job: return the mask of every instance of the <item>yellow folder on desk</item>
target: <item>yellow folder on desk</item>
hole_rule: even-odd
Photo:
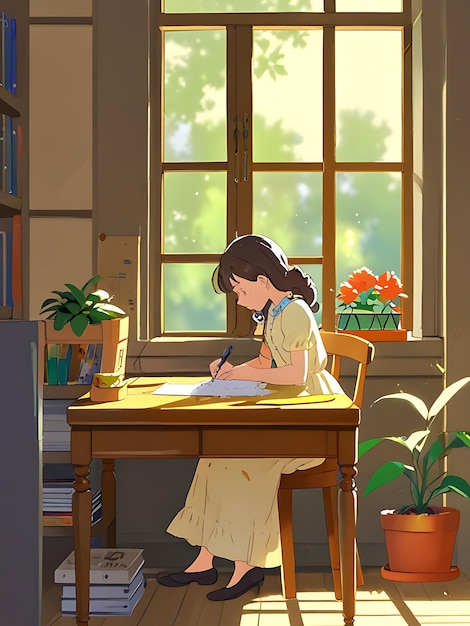
[[[315,395],[307,395],[295,397],[288,398],[284,397],[274,398],[276,397],[264,398],[257,401],[256,404],[269,405],[273,405],[277,406],[288,405],[307,404],[314,403],[326,402],[334,400],[335,396],[334,394],[319,394]]]

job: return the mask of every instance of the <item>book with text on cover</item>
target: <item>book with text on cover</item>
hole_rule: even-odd
[[[90,552],[90,584],[101,584],[105,583],[114,584],[127,584],[131,582],[137,572],[142,566],[144,562],[142,549],[131,549],[127,548],[119,549],[104,549],[92,548]],[[54,576],[54,582],[65,584],[75,584],[75,563],[74,550],[59,566],[55,571]]]

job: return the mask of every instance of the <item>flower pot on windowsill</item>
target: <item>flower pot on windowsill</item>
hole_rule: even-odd
[[[362,337],[372,341],[406,341],[407,331],[400,327],[401,314],[392,312],[376,313],[369,311],[354,311],[342,312],[337,315],[337,328],[339,332],[344,332]]]
[[[433,507],[430,514],[398,514],[393,510],[385,510],[381,512],[381,525],[384,530],[389,562],[381,571],[383,577],[390,580],[406,582],[435,582],[451,580],[458,577],[460,573],[458,567],[452,565],[452,559],[455,541],[459,525],[460,513],[457,509],[446,507]]]

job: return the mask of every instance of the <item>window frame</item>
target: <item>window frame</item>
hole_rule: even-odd
[[[401,277],[410,298],[403,303],[403,327],[412,328],[413,303],[413,175],[411,73],[411,1],[404,0],[402,13],[335,13],[333,0],[325,0],[325,13],[289,13],[205,14],[164,14],[157,7],[156,14],[155,43],[153,47],[154,67],[162,68],[161,56],[163,31],[183,28],[224,27],[223,21],[240,26],[265,27],[290,27],[323,28],[323,163],[307,164],[309,171],[323,171],[322,230],[324,248],[328,246],[329,254],[322,257],[289,257],[291,264],[323,263],[322,303],[323,307],[322,324],[325,329],[334,331],[336,302],[331,293],[336,291],[336,252],[335,247],[336,231],[335,196],[337,172],[402,172],[402,250]],[[403,29],[402,162],[336,162],[334,141],[336,120],[335,105],[335,74],[334,39],[336,28]],[[162,123],[157,123],[151,112],[150,162],[155,164],[150,171],[150,211],[147,237],[148,278],[146,284],[161,285],[162,262],[199,260],[217,263],[218,255],[163,255],[159,243],[162,239],[160,209],[160,200],[162,193],[162,177],[164,172],[184,169],[184,164],[163,162],[162,145]],[[228,305],[228,333],[212,332],[160,332],[161,314],[160,290],[146,288],[142,302],[149,315],[146,320],[147,338],[158,338],[170,340],[174,337],[223,337],[231,334],[229,329],[235,327],[234,336],[246,336],[247,318],[233,313],[234,303]],[[150,71],[151,102],[157,102],[158,116],[162,105],[161,68],[159,72]],[[227,244],[235,235],[250,231],[245,223],[234,224],[230,215],[227,221]],[[253,162],[249,154],[251,171],[274,171],[276,164]],[[207,163],[207,170],[220,171],[220,163]],[[227,46],[233,46],[233,34],[227,27]],[[227,123],[227,145],[230,146],[231,129]],[[242,320],[238,328],[232,323],[236,318]],[[250,58],[242,61],[246,64],[252,62]],[[231,119],[229,110],[227,120]]]

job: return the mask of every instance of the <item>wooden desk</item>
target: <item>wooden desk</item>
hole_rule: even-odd
[[[356,562],[356,493],[355,482],[357,455],[357,433],[361,412],[346,395],[337,395],[334,400],[322,403],[273,406],[257,404],[262,398],[236,398],[228,399],[201,397],[161,396],[151,394],[152,390],[168,379],[140,377],[131,381],[127,398],[118,402],[92,403],[87,396],[76,401],[67,409],[67,418],[71,428],[71,457],[76,478],[72,505],[76,562],[77,624],[87,624],[89,620],[89,586],[91,498],[89,477],[91,458],[103,459],[102,492],[105,536],[108,547],[115,546],[115,490],[114,459],[119,458],[255,457],[337,457],[341,476],[339,495],[339,527],[342,575],[344,624],[353,624],[355,612]],[[293,395],[292,388],[284,387],[275,392],[279,396]],[[172,382],[196,382],[196,378],[173,378]]]

